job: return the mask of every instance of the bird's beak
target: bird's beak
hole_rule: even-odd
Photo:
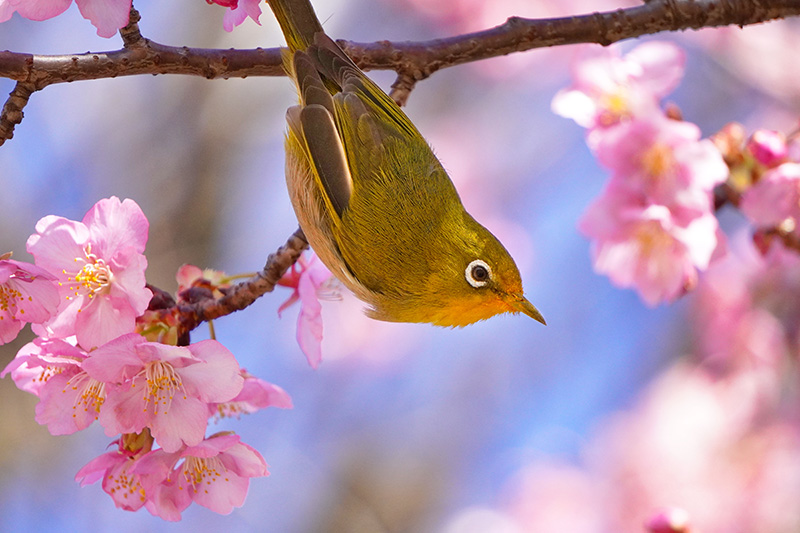
[[[546,321],[542,315],[533,304],[531,304],[524,296],[515,294],[510,296],[508,302],[514,311],[523,313],[546,326]]]

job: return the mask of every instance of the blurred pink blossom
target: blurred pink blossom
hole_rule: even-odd
[[[320,298],[334,299],[339,298],[337,289],[332,274],[314,254],[308,259],[302,256],[282,278],[278,283],[283,286],[293,288],[294,292],[278,309],[279,316],[286,308],[300,300],[301,306],[297,324],[297,341],[312,368],[316,369],[322,360],[321,345],[323,333]]]
[[[667,507],[659,510],[648,519],[645,525],[649,533],[690,533],[690,522],[688,513],[683,508],[671,507]]]
[[[552,109],[557,114],[574,120],[580,125],[589,129],[609,127],[631,118],[660,112],[659,101],[677,86],[683,76],[685,57],[683,51],[672,43],[659,41],[650,41],[640,45],[624,56],[620,55],[619,46],[602,47],[595,45],[586,46],[573,65],[573,85],[558,92],[552,102]]]
[[[115,197],[99,201],[88,211],[81,223],[52,215],[40,219],[36,225],[36,233],[29,238],[27,244],[28,251],[35,257],[36,264],[57,277],[62,300],[56,316],[46,323],[47,330],[34,330],[41,335],[49,337],[64,337],[75,335],[83,348],[89,350],[135,329],[135,318],[146,310],[152,294],[146,287],[145,272],[147,261],[143,254],[147,239],[148,221],[137,204],[129,199],[122,201]]]
[[[57,311],[59,300],[58,290],[54,282],[56,278],[43,269],[34,265],[13,260],[0,258],[0,345],[13,341],[25,323],[41,323],[46,321]]]
[[[669,206],[675,216],[687,216],[691,217],[709,212],[712,207],[712,191],[715,186],[725,181],[728,175],[728,169],[719,151],[709,139],[700,140],[700,130],[695,124],[668,119],[659,113],[651,113],[599,132],[596,151],[599,161],[614,172],[611,179],[615,187],[626,188],[644,197],[645,202]]]
[[[82,16],[90,21],[97,29],[97,34],[102,37],[109,38],[115,35],[119,29],[128,24],[131,5],[131,0],[75,0]],[[38,21],[46,20],[61,14],[72,4],[72,0],[0,0],[0,23],[9,20],[14,12],[27,19]]]
[[[774,372],[795,355],[800,341],[800,301],[795,297],[800,291],[800,255],[777,242],[763,255],[752,246],[748,235],[743,232],[734,242],[731,253],[711,267],[698,291],[693,320],[698,338],[698,351],[704,364],[723,375],[739,369],[747,369],[751,371]],[[779,382],[774,382],[771,389],[766,389],[764,394],[776,394],[780,386]]]
[[[118,433],[139,433],[146,427],[150,429],[157,442],[168,452],[175,452],[183,445],[195,445],[202,441],[207,426],[208,404],[224,402],[236,397],[242,389],[243,379],[233,354],[215,340],[206,340],[183,347],[148,342],[138,334],[127,334],[98,348],[83,362],[83,367],[91,378],[106,384],[106,405],[100,412],[100,422],[110,437]]]
[[[595,271],[608,275],[616,286],[636,288],[645,302],[650,305],[675,299],[697,284],[698,270],[706,270],[719,243],[717,219],[710,212],[692,219],[687,223],[678,222],[667,207],[660,205],[643,205],[636,196],[612,183],[590,207],[579,222],[580,231],[593,240],[592,253]]]
[[[185,447],[171,454],[162,449],[154,450],[142,458],[131,471],[142,476],[147,496],[146,508],[154,515],[170,521],[180,521],[181,514],[193,501],[217,513],[228,514],[236,507],[242,506],[249,488],[250,478],[268,476],[267,466],[262,456],[250,446],[241,443],[238,434],[220,434],[206,439],[194,446]]]
[[[766,172],[761,179],[743,193],[740,208],[753,223],[760,227],[778,226],[790,218],[793,230],[800,221],[800,163],[784,163]]]
[[[582,465],[574,466],[545,461],[536,462],[525,469],[511,488],[511,496],[507,511],[516,518],[524,531],[562,531],[592,533],[598,531],[643,531],[664,524],[657,516],[668,509],[672,510],[668,518],[690,523],[690,531],[713,533],[779,533],[799,530],[800,522],[795,503],[800,496],[800,430],[776,417],[775,406],[758,403],[750,377],[745,372],[719,381],[685,363],[677,363],[648,387],[634,408],[607,419],[584,449]],[[681,509],[680,516],[675,517],[675,509]]]

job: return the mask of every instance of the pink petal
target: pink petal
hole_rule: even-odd
[[[128,460],[116,451],[112,451],[101,455],[93,459],[78,471],[74,479],[80,483],[81,487],[94,483],[103,478],[107,470],[115,466],[121,461]]]
[[[132,199],[126,199],[121,202],[117,197],[113,196],[111,198],[100,200],[87,212],[82,221],[91,232],[91,240],[98,248],[92,252],[100,256],[111,258],[121,249],[131,248],[140,254],[144,252],[148,236],[149,223],[141,209]],[[113,3],[118,5],[127,4],[125,11],[125,18],[127,23],[130,0],[78,0],[78,3],[105,4]]]
[[[102,37],[109,38],[115,35],[118,29],[122,28],[128,24],[131,4],[131,0],[75,0],[83,17],[89,20],[97,29],[97,34]]]
[[[260,0],[240,0],[236,9],[227,8],[223,20],[223,28],[228,32],[232,31],[234,27],[243,23],[248,16],[260,26],[259,20],[261,13]]]
[[[118,251],[111,259],[114,280],[109,295],[110,299],[124,303],[130,307],[136,316],[140,316],[147,309],[153,294],[146,286],[145,271],[148,263],[146,257],[129,247]]]
[[[197,445],[188,447],[181,452],[181,457],[192,457],[205,458],[216,457],[221,453],[229,449],[240,442],[240,437],[235,434],[224,434],[205,439]]]
[[[193,501],[219,514],[228,514],[232,511],[234,507],[242,507],[249,488],[249,478],[244,478],[230,472],[227,472],[210,482],[204,482],[203,486],[203,490],[198,490],[193,493]]]
[[[148,511],[152,514],[165,520],[176,522],[181,520],[181,514],[192,502],[191,497],[188,490],[182,490],[178,483],[165,481],[161,484],[157,485],[148,491],[148,499],[145,505]]]
[[[243,477],[261,477],[268,476],[267,465],[264,459],[258,451],[246,444],[238,442],[220,455],[220,459],[229,471],[232,471]]]
[[[112,436],[122,433],[140,433],[150,422],[150,411],[145,409],[143,398],[143,390],[146,385],[144,378],[138,378],[120,385],[107,385],[107,395],[105,403],[99,414],[99,423],[104,427],[106,436]]]
[[[85,256],[84,247],[89,237],[89,231],[83,223],[76,222],[60,217],[50,215],[39,220],[35,227],[37,233],[30,236],[27,242],[27,251],[35,257],[36,265],[43,268],[60,279],[66,279],[66,275],[61,272],[66,268],[71,268],[75,258]]]
[[[684,51],[672,43],[663,41],[651,41],[639,45],[625,56],[625,61],[637,65],[640,70],[635,77],[641,88],[651,93],[659,100],[674,90],[679,84],[684,74],[686,57]]]
[[[101,297],[94,297],[88,305],[84,306],[76,316],[75,329],[79,344],[85,349],[89,350],[102,345],[120,336],[134,331],[136,315],[135,311],[128,306],[123,305],[115,306],[112,299]]]
[[[42,21],[56,16],[64,12],[71,4],[73,0],[24,0],[16,4],[16,11],[23,17],[31,20]]]
[[[177,452],[184,443],[188,446],[198,445],[204,438],[207,425],[207,407],[205,403],[195,398],[184,398],[176,395],[166,411],[150,416],[149,426],[156,440],[166,452]]]
[[[180,374],[188,393],[195,394],[203,401],[216,403],[229,401],[241,392],[244,380],[241,375],[240,368],[233,354],[219,342],[211,339],[192,344],[188,347],[193,355],[204,362],[180,370]]]
[[[99,407],[95,398],[82,396],[86,379],[77,382],[75,377],[79,374],[77,370],[72,372],[63,372],[49,379],[45,386],[41,388],[40,400],[36,407],[36,422],[46,426],[52,435],[62,435],[71,434],[86,428],[97,419]]]
[[[0,23],[9,20],[13,14],[16,10],[16,6],[12,6],[9,0],[0,0]]]
[[[317,296],[317,287],[310,276],[302,275],[298,285],[298,293],[300,297],[302,307],[298,317],[297,334],[298,343],[312,368],[316,369],[321,361],[322,357],[321,348],[321,342],[323,334],[322,329],[321,305]]]
[[[291,398],[285,390],[278,386],[257,378],[249,378],[244,380],[244,385],[242,391],[233,401],[242,401],[253,405],[258,408],[273,407],[288,409],[293,407]]]
[[[0,316],[0,344],[5,344],[15,340],[25,323],[21,321],[13,319],[8,316]]]

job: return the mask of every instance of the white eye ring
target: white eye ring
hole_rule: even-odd
[[[479,259],[475,259],[465,268],[465,277],[468,283],[473,287],[477,288],[484,287],[492,278],[492,268],[484,261]]]

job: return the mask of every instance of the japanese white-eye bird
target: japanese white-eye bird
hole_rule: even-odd
[[[464,326],[500,313],[523,313],[544,324],[543,316],[524,296],[519,270],[509,253],[492,234],[467,213],[453,184],[428,144],[400,107],[359,69],[324,31],[308,0],[268,0],[289,46],[284,53],[284,70],[295,81],[301,102],[287,111],[286,180],[295,213],[311,247],[335,276],[368,306],[367,314],[375,319],[403,322],[427,322],[441,326]]]

